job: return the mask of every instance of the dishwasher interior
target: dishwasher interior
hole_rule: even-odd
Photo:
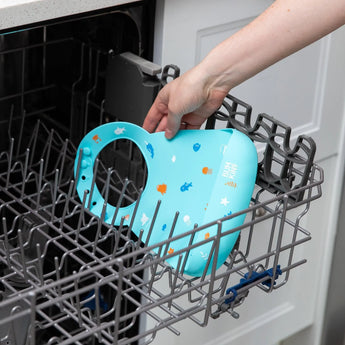
[[[174,324],[189,318],[201,326],[206,326],[210,318],[217,318],[223,314],[238,318],[241,306],[253,287],[268,293],[285,285],[289,281],[291,270],[307,261],[295,254],[296,248],[311,239],[310,232],[303,228],[301,222],[312,201],[320,197],[324,171],[313,162],[316,146],[311,138],[301,135],[292,146],[290,142],[291,128],[266,114],[252,115],[251,106],[228,94],[220,110],[208,120],[205,130],[220,127],[233,127],[247,134],[258,146],[260,154],[256,186],[250,207],[240,212],[246,215],[245,223],[234,229],[222,229],[223,222],[239,214],[229,214],[209,224],[195,225],[184,236],[189,239],[189,247],[174,253],[169,253],[169,244],[175,239],[173,226],[168,240],[149,246],[131,232],[131,226],[116,226],[104,222],[104,214],[98,218],[90,212],[86,199],[80,200],[76,192],[73,170],[77,144],[87,132],[98,125],[112,121],[127,121],[126,112],[131,112],[129,121],[141,124],[142,118],[134,118],[132,107],[139,101],[136,93],[144,86],[146,107],[162,85],[178,75],[177,66],[167,66],[161,77],[155,72],[149,76],[139,71],[140,88],[136,78],[118,77],[110,67],[121,53],[128,52],[152,60],[152,13],[144,6],[137,5],[41,24],[14,32],[5,32],[0,35],[0,215],[0,344],[149,344],[160,329],[167,328],[174,334],[179,334]],[[101,152],[95,168],[95,184],[109,204],[123,206],[139,201],[147,176],[146,164],[140,151],[133,142],[124,139],[115,141]],[[222,236],[241,230],[240,238],[224,264],[219,270],[209,261],[201,278],[184,275],[185,254],[199,245],[192,242],[195,234],[215,225],[220,229],[217,236],[206,238],[204,243],[211,243],[214,258]],[[132,91],[132,98],[116,97],[114,83]],[[169,255],[179,256],[178,265],[174,270],[166,261]],[[181,210],[171,210],[171,219],[177,219]],[[211,274],[205,274],[211,264]]]

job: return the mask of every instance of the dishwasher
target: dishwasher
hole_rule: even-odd
[[[0,344],[150,344],[159,330],[168,329],[174,334],[179,334],[174,325],[188,318],[204,328],[210,320],[226,315],[237,319],[251,289],[259,289],[268,294],[288,283],[292,270],[307,261],[295,254],[297,248],[311,239],[311,233],[302,226],[303,216],[308,212],[311,202],[320,197],[324,171],[314,162],[316,146],[312,138],[302,135],[292,142],[290,127],[264,113],[254,115],[250,105],[231,95],[227,96],[219,110],[207,120],[204,131],[219,128],[233,128],[246,134],[256,145],[259,155],[256,184],[249,207],[238,213],[228,214],[207,224],[190,226],[190,230],[178,237],[187,239],[188,245],[175,253],[177,264],[175,268],[168,263],[169,246],[176,238],[172,225],[167,239],[150,246],[141,235],[134,235],[131,223],[117,225],[105,222],[105,212],[98,216],[92,213],[86,195],[79,198],[73,171],[79,142],[88,132],[99,125],[119,121],[141,124],[149,107],[160,88],[179,75],[179,67],[172,65],[161,67],[152,63],[152,11],[146,2],[132,4],[32,25],[0,34],[0,216]],[[139,203],[147,178],[147,165],[140,150],[131,140],[119,139],[108,145],[100,153],[96,162],[93,185],[97,186],[107,203],[119,207]],[[217,256],[221,238],[239,230],[240,235],[228,258],[219,269],[210,260],[201,276],[191,276],[185,273],[186,255],[201,244],[193,244],[193,239],[199,232],[214,226],[218,229],[217,234],[203,240],[211,245],[213,256]],[[239,213],[246,216],[243,224],[233,229],[222,229],[227,220],[237,217]],[[173,225],[179,216],[179,210],[170,210]]]

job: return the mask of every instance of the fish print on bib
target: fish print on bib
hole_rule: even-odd
[[[115,214],[115,225],[119,225],[123,216],[125,225],[131,223],[133,232],[138,236],[143,230],[142,239],[144,243],[151,230],[149,246],[168,239],[174,220],[175,212],[179,212],[173,233],[173,237],[189,232],[189,236],[183,236],[166,244],[167,262],[176,269],[179,259],[178,252],[182,253],[185,264],[184,273],[193,276],[200,276],[205,273],[209,274],[212,268],[214,251],[213,246],[218,230],[217,224],[212,224],[192,235],[192,231],[195,227],[214,222],[218,219],[232,215],[248,207],[254,188],[257,169],[257,154],[255,146],[246,135],[234,129],[210,130],[180,130],[173,139],[167,141],[163,132],[149,133],[140,127],[127,122],[113,122],[95,128],[82,139],[75,162],[75,175],[80,161],[77,183],[77,192],[82,201],[85,190],[91,190],[93,178],[93,166],[98,155],[105,146],[118,139],[127,139],[133,141],[140,149],[146,162],[148,175],[145,188],[142,193],[139,204],[134,203],[116,210],[116,205],[107,204],[105,222],[112,223]],[[220,237],[216,267],[220,267],[229,255],[239,235],[239,230]],[[85,205],[90,205],[90,211],[100,217],[102,212],[104,200],[98,189],[94,185],[91,203],[88,199]],[[222,221],[222,232],[238,227],[243,223],[245,214]],[[161,204],[152,229],[150,230],[156,206],[159,199]],[[192,249],[185,251],[191,240],[193,244],[204,242]],[[137,205],[135,220],[131,217]],[[78,156],[82,151],[82,157]]]

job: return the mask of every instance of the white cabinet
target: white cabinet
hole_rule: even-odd
[[[303,133],[312,136],[318,145],[317,160],[324,170],[326,178],[323,188],[323,197],[312,204],[303,225],[312,233],[312,241],[305,245],[301,254],[308,260],[307,264],[292,271],[289,283],[268,296],[260,291],[252,291],[239,311],[241,319],[235,320],[228,315],[223,315],[220,319],[213,321],[204,329],[187,320],[176,325],[177,329],[181,331],[181,336],[170,335],[168,331],[159,332],[153,344],[169,344],[228,345],[274,344],[308,327],[313,326],[312,330],[300,336],[303,344],[315,345],[319,342],[323,310],[325,302],[329,268],[336,222],[337,206],[341,188],[344,152],[342,138],[345,133],[343,120],[344,116],[345,84],[345,44],[345,27],[341,29],[273,66],[231,91],[236,96],[252,105],[255,114],[265,112],[293,127],[293,138]],[[200,61],[212,47],[248,23],[270,5],[273,1],[231,0],[208,1],[204,0],[157,0],[155,50],[155,62],[165,65],[171,63],[178,65],[183,73]]]

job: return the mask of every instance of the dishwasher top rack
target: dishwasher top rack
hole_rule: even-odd
[[[28,131],[29,118],[9,116],[9,149],[0,154],[0,204],[1,221],[0,244],[0,339],[14,341],[18,344],[133,344],[140,339],[142,344],[150,343],[160,329],[166,328],[175,334],[179,334],[174,324],[188,317],[201,326],[206,326],[210,318],[216,318],[225,313],[238,317],[237,309],[245,300],[252,288],[258,288],[265,292],[270,292],[287,284],[292,269],[307,261],[294,254],[297,248],[311,238],[310,233],[301,227],[301,219],[307,213],[311,202],[321,196],[322,169],[312,162],[316,147],[310,138],[300,137],[294,149],[288,149],[290,129],[266,115],[261,115],[252,128],[249,123],[250,107],[228,95],[223,107],[207,124],[207,129],[224,119],[228,125],[247,130],[252,140],[266,143],[258,177],[257,188],[253,196],[251,206],[239,213],[247,215],[243,225],[231,230],[222,229],[223,223],[239,214],[230,214],[201,227],[194,227],[184,234],[174,237],[174,227],[165,230],[171,232],[168,239],[150,247],[132,233],[131,226],[115,226],[104,222],[104,213],[98,218],[89,212],[85,194],[83,200],[78,199],[72,177],[75,147],[68,139],[64,139],[54,130],[50,130],[39,120],[29,132],[29,139],[24,142],[22,135]],[[118,205],[140,201],[140,194],[146,179],[145,162],[131,142],[116,142],[99,156],[96,172],[98,186],[108,201]],[[200,244],[191,244],[195,234],[212,226],[218,227],[217,235],[205,239],[204,243],[211,243],[213,255],[217,257],[220,237],[241,230],[240,239],[222,267],[218,270],[212,264],[210,274],[192,278],[184,274],[184,255]],[[169,254],[169,243],[184,236],[190,239],[190,246]],[[178,265],[174,270],[165,262],[170,255],[178,257]],[[142,317],[146,318],[146,328],[132,332]],[[13,136],[14,121],[19,121],[21,130]],[[181,214],[172,210],[173,224]],[[245,112],[237,110],[238,106],[245,107]],[[284,139],[282,146],[275,137]],[[122,176],[125,167],[126,177]],[[282,126],[284,133],[278,131]]]
[[[230,230],[223,227],[226,221],[240,214],[228,214],[201,227],[191,225],[190,231],[178,236],[187,238],[191,245],[169,254],[169,244],[180,237],[174,235],[174,226],[165,229],[169,234],[168,239],[149,247],[142,237],[133,235],[131,224],[115,226],[104,222],[105,212],[99,218],[90,213],[85,194],[81,201],[76,193],[73,171],[77,143],[91,128],[116,119],[116,115],[105,112],[105,76],[109,53],[87,40],[83,41],[58,29],[51,33],[49,26],[14,34],[20,36],[15,46],[3,44],[4,36],[0,37],[0,76],[14,76],[10,81],[5,78],[0,79],[0,331],[0,343],[27,344],[148,344],[162,328],[166,328],[176,335],[178,323],[187,318],[202,326],[223,314],[237,318],[251,291],[256,288],[265,293],[281,288],[288,282],[293,269],[306,261],[298,250],[312,237],[302,226],[303,216],[308,212],[311,202],[320,197],[324,171],[314,163],[315,145],[310,137],[300,136],[291,148],[291,128],[265,114],[259,114],[253,122],[251,106],[229,95],[221,108],[207,123],[206,127],[234,127],[246,133],[260,148],[257,184],[250,207],[240,212],[246,216],[243,226]],[[106,147],[100,154],[95,167],[96,184],[106,200],[113,205],[128,205],[139,199],[147,177],[145,161],[133,143],[123,140]],[[204,243],[211,244],[213,256],[217,257],[220,237],[241,230],[240,238],[222,267],[218,271],[209,261],[210,273],[194,279],[184,273],[184,259],[190,250],[197,249],[192,240],[195,235],[211,226],[217,228],[217,235],[206,237]],[[174,270],[165,261],[173,255],[177,260],[177,266]],[[181,215],[181,210],[171,210],[172,225]],[[175,73],[166,72],[166,77],[176,77]]]

